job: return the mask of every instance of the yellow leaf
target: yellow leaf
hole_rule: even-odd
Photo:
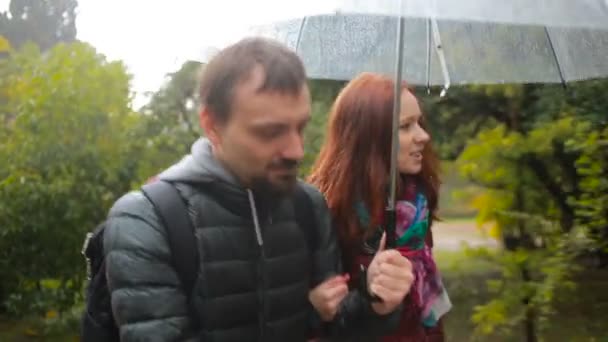
[[[4,37],[0,35],[0,52],[6,52],[11,50],[11,47],[9,41]]]
[[[31,328],[28,328],[24,330],[24,334],[28,336],[39,336],[39,333],[35,330]]]
[[[40,282],[40,286],[46,289],[50,289],[53,290],[58,289],[60,285],[60,281],[55,279],[44,279]]]
[[[495,238],[497,239],[501,237],[501,229],[498,222],[494,221],[494,223],[488,230],[488,235],[493,238]]]
[[[58,312],[55,310],[50,310],[46,312],[45,318],[48,319],[52,319],[57,317],[58,316]]]

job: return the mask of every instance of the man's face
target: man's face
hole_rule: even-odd
[[[292,95],[269,91],[259,92],[258,90],[264,80],[264,71],[260,68],[256,68],[248,79],[238,84],[234,90],[229,119],[224,123],[214,123],[216,136],[212,138],[216,155],[244,184],[257,190],[279,195],[290,193],[295,185],[299,164],[304,156],[303,131],[310,118],[310,97],[308,88],[304,85],[298,94]]]

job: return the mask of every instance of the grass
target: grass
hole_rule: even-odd
[[[41,341],[55,342],[64,341],[79,341],[78,337],[68,332],[59,333],[52,336],[42,333],[38,327],[40,323],[39,319],[31,318],[18,321],[11,320],[5,317],[0,317],[0,341],[7,342],[18,342]]]
[[[44,341],[52,342],[69,341],[79,341],[78,331],[82,306],[80,305],[58,317],[48,319],[44,319],[39,317],[30,317],[19,320],[14,320],[0,316],[0,341],[15,342]]]
[[[0,341],[7,342],[24,342],[41,341],[50,342],[79,341],[78,331],[60,331],[53,333],[44,333],[35,327],[41,324],[39,319],[33,318],[16,321],[0,318]]]

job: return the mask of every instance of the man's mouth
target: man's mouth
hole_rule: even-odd
[[[292,174],[297,173],[298,170],[297,167],[278,167],[274,168],[271,168],[271,171],[281,174]]]
[[[290,160],[284,159],[285,160],[280,160],[270,164],[269,169],[273,171],[284,172],[297,172],[299,164],[299,162],[294,160]]]

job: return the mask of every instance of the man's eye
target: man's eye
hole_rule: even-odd
[[[262,138],[266,139],[270,139],[278,137],[281,134],[282,130],[283,129],[277,128],[266,128],[258,131],[258,135]]]

